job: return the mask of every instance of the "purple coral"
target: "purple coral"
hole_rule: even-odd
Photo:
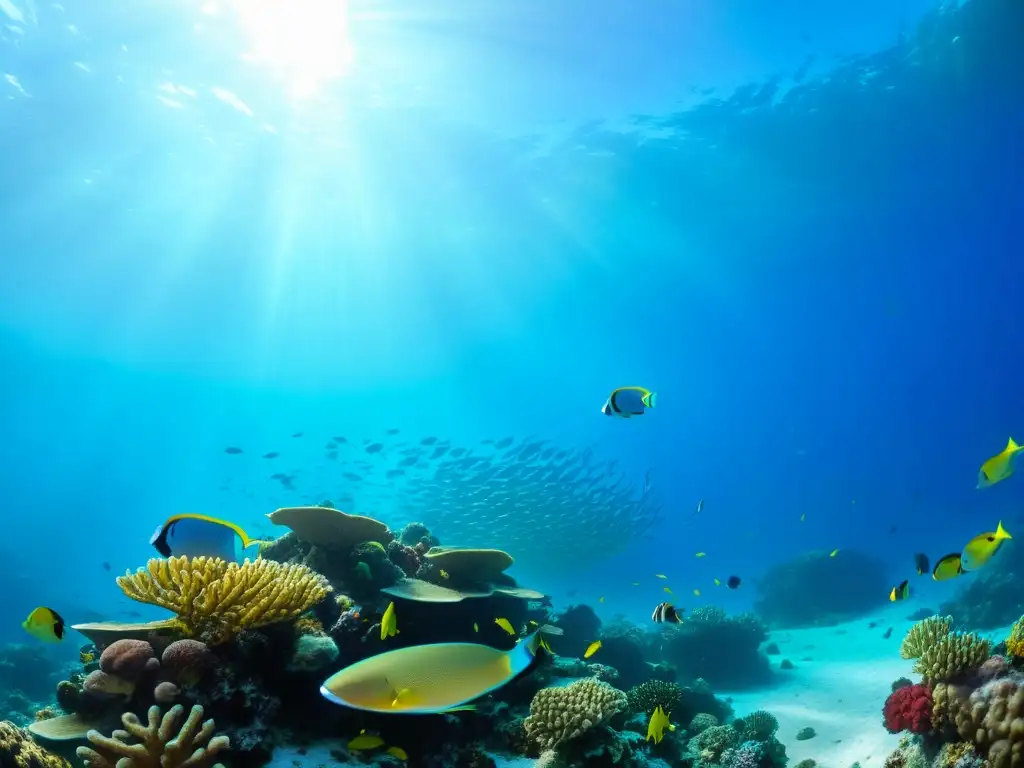
[[[175,681],[188,686],[197,684],[205,674],[216,665],[217,659],[214,653],[209,649],[205,643],[191,639],[182,639],[171,643],[164,651],[162,657],[163,667]]]
[[[144,640],[130,639],[122,639],[116,641],[103,650],[100,659],[100,671],[135,683],[145,674],[159,668],[159,662],[151,645]]]

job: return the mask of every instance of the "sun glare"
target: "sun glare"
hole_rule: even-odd
[[[286,81],[289,92],[297,99],[313,95],[324,85],[345,75],[350,71],[354,58],[354,50],[349,36],[348,9],[346,0],[222,0],[221,4],[208,4],[203,11],[212,15],[227,11],[235,16],[246,38],[249,47],[244,56],[246,60],[269,68]]]

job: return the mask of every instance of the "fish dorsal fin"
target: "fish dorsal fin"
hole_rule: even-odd
[[[997,525],[996,536],[996,540],[1003,539],[1012,539],[1012,537],[1005,529],[1002,524],[1000,520]]]
[[[1021,450],[1020,446],[1016,443],[1012,437],[1009,437],[1005,451],[1008,452],[1016,452]]]

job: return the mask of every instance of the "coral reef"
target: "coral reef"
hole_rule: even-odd
[[[946,682],[956,679],[981,666],[991,656],[991,646],[988,641],[974,634],[951,631],[952,621],[951,617],[933,617],[919,622],[911,627],[903,641],[900,651],[902,658],[916,659],[914,671],[924,676],[926,680]]]
[[[738,689],[764,684],[772,678],[767,657],[758,650],[767,635],[765,625],[752,613],[729,617],[721,608],[709,606],[696,609],[686,622],[663,629],[664,657],[676,667],[679,676],[687,680],[702,678],[715,687]]]
[[[564,687],[544,688],[536,694],[530,706],[530,714],[522,723],[529,738],[543,750],[552,750],[569,740],[579,737],[586,731],[609,719],[627,706],[626,695],[609,685],[595,679],[582,679]]]
[[[0,721],[0,768],[70,768],[70,764],[62,758],[46,751],[36,744],[27,733],[8,721]]]
[[[875,557],[852,550],[842,550],[833,558],[829,552],[813,552],[802,554],[790,561],[774,566],[765,573],[758,583],[758,596],[754,605],[755,613],[772,628],[830,625],[861,616],[880,606],[889,590],[885,565]],[[802,594],[801,600],[794,600],[793,595]],[[809,584],[815,584],[813,591],[806,588]]]
[[[912,685],[897,688],[890,694],[883,707],[883,718],[886,729],[892,733],[897,733],[905,730],[915,734],[924,734],[932,729],[932,712],[933,708],[932,691],[927,685]]]

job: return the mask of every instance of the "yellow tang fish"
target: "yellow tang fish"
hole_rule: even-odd
[[[389,746],[386,751],[389,754],[393,756],[401,761],[408,761],[408,755],[406,751],[400,747],[396,746]]]
[[[961,568],[966,572],[977,570],[987,564],[1000,548],[1003,542],[1012,538],[1010,534],[1004,529],[1000,520],[995,531],[981,534],[973,538],[964,548],[961,554]]]
[[[1008,441],[1006,447],[998,454],[986,460],[982,465],[979,471],[977,489],[986,488],[1011,476],[1014,470],[1014,462],[1017,455],[1022,449],[1011,437]]]
[[[389,637],[393,637],[398,633],[397,626],[397,621],[394,602],[390,602],[381,620],[381,639],[384,640]]]
[[[672,590],[667,586],[665,586],[664,588],[663,586],[663,591],[669,594],[674,594]]]
[[[836,557],[840,550],[841,549],[837,548],[832,551],[829,556],[834,558],[835,557]]]
[[[502,617],[503,618],[496,618],[494,622],[497,625],[510,635],[515,635],[517,634],[511,624],[507,619]]]
[[[706,553],[702,551],[695,553],[695,557],[700,558],[706,557]]]
[[[669,715],[666,713],[660,704],[653,711],[649,721],[647,736],[648,741],[653,739],[657,745],[663,739],[665,730],[675,731],[675,726],[669,722]]]
[[[51,609],[41,606],[33,610],[22,624],[23,629],[34,637],[45,642],[58,642],[62,640],[65,634],[65,623],[62,617]]]
[[[473,626],[474,632],[479,632],[479,628],[478,624],[474,622]]]
[[[584,655],[584,659],[590,658],[592,656],[602,647],[602,642],[599,640],[593,642],[589,645],[585,651]]]
[[[721,582],[718,578],[714,578],[713,581],[716,587],[717,586],[721,586]]]
[[[348,749],[354,751],[375,749],[382,746],[386,743],[380,736],[363,732],[358,736],[349,741],[347,745]]]
[[[442,569],[438,572],[441,578],[446,580],[450,578],[449,574],[446,570]]]

